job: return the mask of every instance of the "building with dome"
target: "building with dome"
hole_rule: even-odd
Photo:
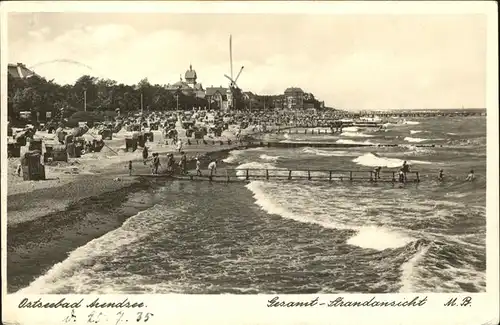
[[[181,74],[180,80],[172,84],[168,84],[166,87],[167,90],[174,92],[181,91],[184,95],[188,96],[192,96],[200,98],[205,98],[205,91],[201,83],[197,83],[197,75],[195,69],[194,71],[191,64],[188,71],[186,71],[184,77],[184,81]]]
[[[185,79],[187,83],[193,86],[195,86],[197,82],[197,76],[196,71],[192,69],[192,65],[190,64],[189,68],[190,69],[185,72]]]
[[[206,99],[208,103],[207,109],[217,107],[222,110],[226,111],[230,109],[232,101],[232,93],[230,89],[222,86],[217,87],[211,86],[205,89],[197,80],[198,77],[196,72],[190,64],[188,71],[187,69],[184,75],[184,79],[180,75],[180,80],[172,84],[168,84],[165,88],[175,94],[180,91],[183,95]]]

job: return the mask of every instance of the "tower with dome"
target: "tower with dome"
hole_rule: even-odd
[[[196,71],[192,69],[192,65],[190,63],[189,70],[186,71],[185,75],[185,79],[186,83],[187,83],[193,87],[196,85],[197,81],[197,76]]]
[[[182,80],[182,74],[179,81],[173,84],[169,84],[166,86],[167,90],[174,92],[179,91],[186,95],[193,96],[200,98],[205,98],[205,90],[202,85],[202,84],[197,82],[197,75],[195,69],[194,71],[190,63],[189,70],[185,71],[184,80]]]

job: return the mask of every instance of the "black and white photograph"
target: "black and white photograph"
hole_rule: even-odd
[[[481,14],[359,14],[234,12],[103,12],[5,12],[6,44],[2,43],[2,88],[2,193],[6,214],[1,216],[7,234],[4,255],[7,293],[26,295],[178,294],[255,295],[445,293],[485,293],[487,289],[487,189],[499,180],[487,178],[487,142],[498,142],[498,133],[487,137],[487,125],[492,107],[488,107],[487,18]]]

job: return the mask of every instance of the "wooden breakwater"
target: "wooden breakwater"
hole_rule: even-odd
[[[410,144],[385,144],[363,143],[362,142],[356,143],[348,143],[326,142],[299,141],[283,140],[284,141],[254,142],[250,142],[246,143],[246,147],[251,148],[259,147],[278,148],[289,148],[312,147],[335,148],[346,148],[369,147],[398,147],[402,146],[405,147]],[[443,145],[427,144],[418,144],[412,146],[416,147],[423,148],[428,148],[439,147]]]
[[[415,111],[417,110],[409,111],[398,111],[394,112],[386,111],[373,111],[354,114],[348,115],[353,118],[366,117],[372,118],[375,117],[382,117],[389,118],[387,117],[400,118],[424,118],[447,117],[458,117],[481,116],[486,116],[486,109],[462,109],[458,110],[453,110],[423,111]]]
[[[355,182],[370,182],[374,183],[378,182],[391,183],[420,183],[420,175],[418,171],[407,172],[405,176],[401,177],[396,171],[382,171],[378,173],[368,170],[346,170],[290,169],[257,169],[253,168],[237,169],[229,169],[219,170],[211,175],[206,171],[202,172],[202,175],[197,175],[195,171],[191,171],[187,174],[160,174],[156,175],[146,174],[133,175],[150,178],[161,178],[175,180],[198,181],[229,182],[247,182],[256,180],[277,181],[300,181]]]
[[[342,148],[371,147],[405,147],[409,145],[415,147],[426,148],[441,147],[444,145],[428,144],[380,144],[372,143],[354,142],[348,143],[331,142],[286,140],[261,141],[254,138],[253,139],[237,140],[233,141],[209,140],[190,140],[186,143],[184,148],[188,149],[192,145],[201,145],[222,146],[226,145],[230,146],[232,145],[235,147],[227,150],[238,149],[244,149],[261,147],[276,148],[286,148],[309,147],[319,147]]]

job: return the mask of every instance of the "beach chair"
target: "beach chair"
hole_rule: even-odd
[[[62,145],[54,145],[52,148],[51,156],[53,161],[60,161],[67,162],[68,160],[68,155],[67,151],[66,146]],[[46,148],[47,150],[47,145]]]
[[[23,180],[29,181],[36,180],[45,180],[45,167],[40,160],[41,156],[41,152],[37,150],[33,151],[28,151],[21,160],[22,169],[23,173]]]
[[[20,146],[16,143],[8,143],[8,158],[19,158],[21,155],[21,146]]]

